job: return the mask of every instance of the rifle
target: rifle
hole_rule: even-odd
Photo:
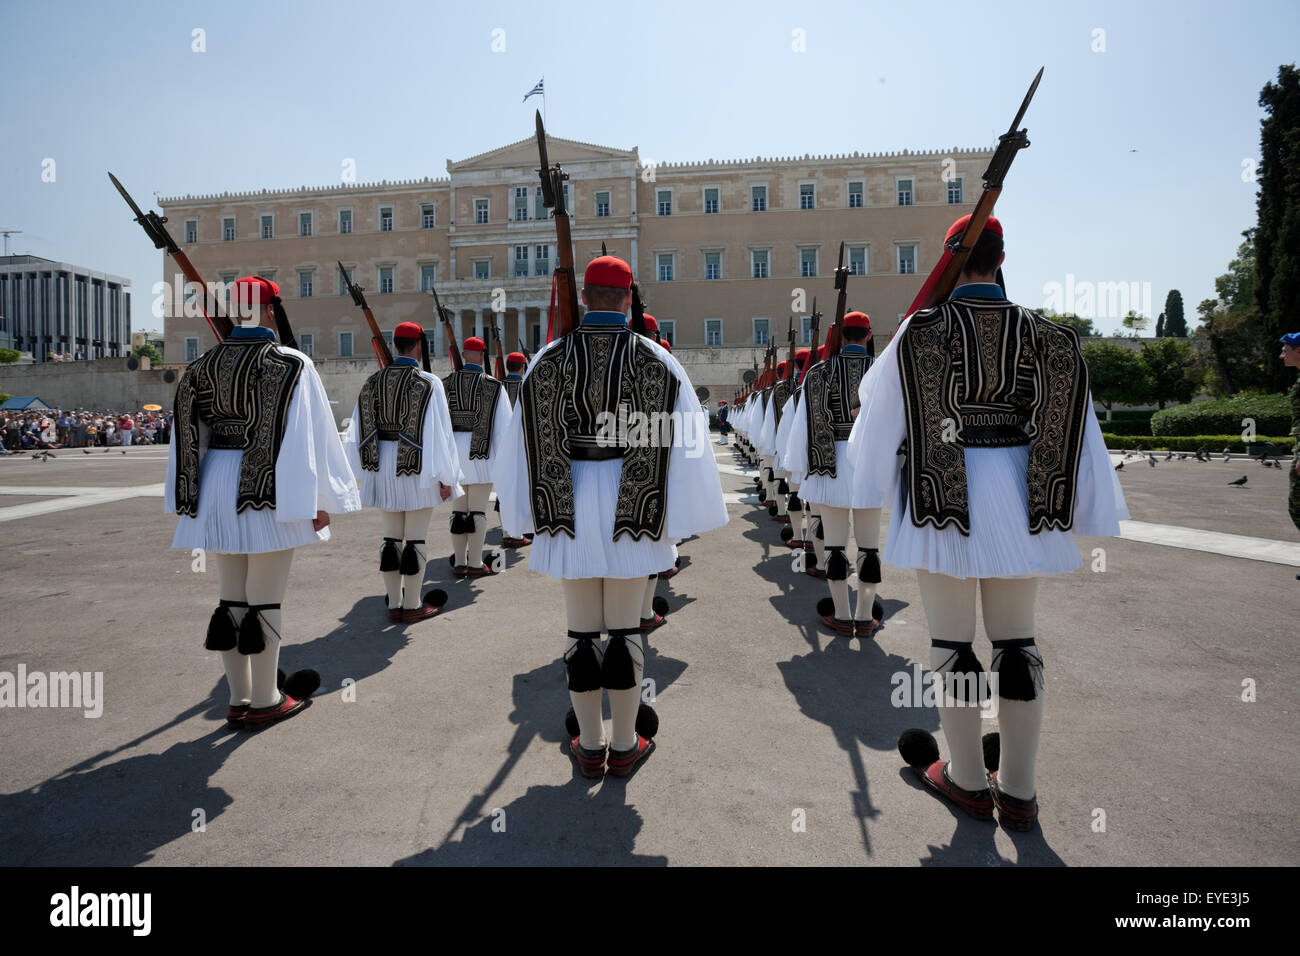
[[[796,362],[796,343],[793,316],[789,318],[788,339],[789,346],[788,350],[787,369],[785,380],[793,379]]]
[[[631,327],[634,332],[643,336],[648,335],[646,328],[644,304],[641,298],[637,284],[633,282],[631,286],[632,302],[631,306],[632,312],[632,322]],[[659,337],[657,331],[654,338],[658,343]]]
[[[163,224],[168,220],[152,211],[144,213],[113,174],[108,172],[109,178],[135,214],[135,219],[142,227],[156,248],[165,250],[181,270],[188,282],[197,285],[207,299],[207,285],[188,257],[173,240]],[[222,314],[215,296],[212,315],[203,307],[204,316],[219,342],[229,337],[233,328],[230,318]]]
[[[354,302],[363,312],[372,333],[372,345],[382,370],[393,362],[392,354],[379,328],[378,324],[363,295],[363,288],[353,283],[342,263],[336,260],[342,277]]]
[[[811,321],[811,332],[810,351],[808,363],[808,368],[817,363],[818,340],[820,335],[820,321],[823,315],[816,308],[816,298],[814,298],[812,313],[810,317]]]
[[[999,137],[999,143],[983,176],[983,192],[962,235],[946,243],[944,251],[907,311],[907,316],[945,301],[956,286],[970,253],[982,232],[1000,194],[1005,176],[1018,151],[1030,145],[1026,129],[1017,129],[1035,93],[1043,72],[1040,67],[1007,133]]]
[[[557,233],[557,255],[560,265],[552,273],[552,311],[548,321],[547,342],[563,336],[576,326],[578,319],[578,302],[573,250],[568,212],[564,204],[563,182],[569,178],[557,162],[552,168],[548,161],[545,129],[541,113],[537,110],[535,122],[541,168],[539,172],[544,206],[552,211]],[[555,309],[558,304],[558,324]]]
[[[837,355],[841,346],[841,332],[846,309],[848,270],[844,265],[844,243],[840,242],[839,259],[834,276],[834,287],[837,292],[837,303],[834,323],[828,331],[826,343],[827,349],[827,359]]]
[[[499,380],[503,381],[506,376],[505,359],[501,340],[500,331],[497,325],[497,319],[494,313],[492,328],[492,337],[495,342],[496,348],[495,371],[495,377]]]
[[[438,317],[445,325],[448,338],[448,349],[454,371],[462,370],[464,363],[458,345],[455,330],[450,320],[451,311],[442,307],[434,286],[431,282],[430,290],[435,302],[435,309]]]
[[[530,359],[531,357],[530,353],[526,346],[524,341],[522,338],[519,339],[520,351],[526,358]]]

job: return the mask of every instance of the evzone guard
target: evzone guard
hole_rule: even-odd
[[[673,563],[668,569],[648,575],[644,593],[640,618],[640,627],[643,632],[648,632],[656,629],[666,623],[667,601],[656,596],[657,588],[661,579],[666,580],[676,575],[679,558],[677,546],[681,541],[673,541]],[[643,327],[642,334],[661,345],[668,346],[659,338],[659,330],[656,318],[651,314],[643,313],[641,323]]]
[[[521,352],[513,352],[506,355],[505,366],[506,373],[501,383],[509,400],[512,410],[517,408],[518,398],[528,360],[526,355]],[[516,538],[504,533],[503,528],[502,546],[511,549],[515,549],[527,546],[531,541],[531,536]],[[499,512],[499,498],[496,508]]]
[[[802,388],[801,412],[789,429],[788,456],[791,470],[801,476],[800,495],[818,508],[825,552],[825,574],[830,595],[818,605],[818,613],[824,624],[837,634],[870,638],[881,621],[875,595],[881,576],[879,553],[879,508],[853,508],[854,466],[846,451],[859,404],[859,385],[872,362],[865,346],[871,335],[869,316],[860,311],[844,313],[842,323],[827,339],[828,358],[808,369]],[[850,565],[847,553],[851,522],[856,549],[857,607],[850,609],[848,583]],[[844,343],[835,349],[836,338]]]
[[[329,540],[330,514],[360,510],[361,504],[354,477],[341,444],[326,392],[310,358],[296,349],[277,344],[273,327],[288,328],[276,283],[256,276],[236,280],[230,291],[231,311],[246,318],[226,338],[188,366],[178,385],[165,491],[165,512],[179,515],[173,548],[206,550],[216,557],[220,601],[209,622],[204,647],[221,655],[230,691],[229,724],[255,730],[301,711],[320,682],[316,671],[297,671],[281,684],[278,663],[283,632],[282,607],[295,548]]]
[[[463,363],[443,380],[466,493],[454,501],[450,524],[453,545],[452,566],[456,577],[473,578],[495,573],[494,568],[483,561],[483,546],[487,529],[486,511],[497,473],[507,466],[501,455],[501,437],[509,431],[513,410],[503,383],[484,373],[486,344],[480,337],[468,337],[462,346]]]
[[[546,346],[534,359],[526,375],[504,460],[513,465],[499,485],[503,520],[512,534],[535,531],[529,568],[563,581],[568,630],[564,659],[573,712],[571,751],[583,776],[628,775],[651,750],[657,719],[648,707],[640,720],[644,654],[639,618],[648,575],[672,563],[673,540],[721,526],[728,520],[719,477],[689,377],[665,349],[630,330],[625,316],[631,304],[632,271],[624,260],[604,255],[592,261],[585,273],[583,300],[588,308],[580,325]],[[641,433],[612,434],[603,426],[621,414],[670,424]],[[608,742],[602,717],[602,691],[608,691],[613,722]],[[609,642],[601,644],[601,631],[608,630]]]
[[[1128,512],[1093,410],[1088,374],[1075,329],[1049,321],[1007,299],[998,280],[1003,256],[1003,226],[990,215],[974,242],[966,242],[970,215],[955,222],[944,239],[947,250],[970,249],[950,297],[907,318],[860,386],[861,409],[850,440],[854,508],[892,507],[883,560],[896,568],[915,569],[931,635],[931,669],[943,679],[939,718],[951,757],[941,762],[936,740],[926,731],[906,731],[899,749],[925,785],[977,819],[999,818],[1008,829],[1028,829],[1037,818],[1036,760],[1044,706],[1043,658],[1036,643],[1035,604],[1039,578],[1080,568],[1082,561],[1073,535],[1115,536]],[[986,758],[981,740],[981,699],[997,694],[1000,754]],[[988,676],[973,649],[978,595],[993,653]]]
[[[413,623],[434,617],[446,602],[446,593],[436,589],[423,599],[420,591],[427,559],[426,534],[433,510],[447,498],[464,496],[460,464],[442,381],[430,372],[428,339],[422,327],[406,321],[396,327],[392,340],[397,353],[392,362],[370,376],[362,387],[343,443],[353,472],[359,477],[361,505],[382,511],[383,529],[379,569],[385,586],[388,622]]]

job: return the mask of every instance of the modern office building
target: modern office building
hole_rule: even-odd
[[[29,255],[0,256],[0,346],[30,353],[36,362],[44,362],[54,352],[91,359],[124,355],[130,351],[130,280],[83,267]]]

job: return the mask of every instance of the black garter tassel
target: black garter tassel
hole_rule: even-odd
[[[398,571],[400,567],[400,556],[397,543],[400,539],[386,537],[381,548],[380,572]]]
[[[968,642],[955,642],[932,640],[932,646],[950,650],[955,654],[946,662],[950,665],[945,673],[962,676],[970,675],[976,678],[976,695],[982,699],[983,693],[978,682],[978,676],[985,671],[974,653],[972,644]],[[970,703],[972,702],[966,693],[969,681],[957,681],[951,683],[952,695],[955,699]],[[949,684],[945,677],[945,687]]]
[[[237,627],[230,609],[234,607],[248,608],[247,603],[222,599],[210,618],[204,648],[211,651],[227,651],[235,649],[237,642]]]
[[[565,656],[565,664],[568,681],[568,690],[575,692],[584,692],[601,689],[601,663],[593,643],[600,638],[600,632],[582,632],[570,630],[567,635],[577,641],[571,652]]]
[[[1034,638],[997,641],[992,642],[995,653],[992,668],[998,678],[998,696],[1007,700],[1030,701],[1035,700],[1042,681],[1042,662],[1037,653]],[[1029,652],[1029,647],[1034,649],[1033,656]]]
[[[420,573],[420,560],[416,545],[423,544],[424,540],[408,540],[402,552],[400,562],[400,573],[405,576],[414,575]]]
[[[860,549],[859,556],[858,578],[860,582],[879,584],[882,579],[882,569],[878,549]]]
[[[848,575],[848,563],[842,547],[832,547],[828,546],[825,551],[829,552],[826,570],[828,580],[846,580]]]
[[[239,628],[238,641],[238,649],[241,654],[250,655],[262,653],[266,648],[260,611],[280,608],[280,604],[250,605]]]
[[[639,683],[636,674],[636,667],[627,643],[627,635],[640,635],[640,628],[635,629],[612,629],[601,669],[601,679],[604,688],[610,690],[624,690],[638,687]]]

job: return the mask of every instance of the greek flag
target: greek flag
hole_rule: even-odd
[[[534,88],[527,93],[523,99],[523,102],[533,95],[540,94],[544,94],[544,87],[543,89],[544,78],[538,82]]]

